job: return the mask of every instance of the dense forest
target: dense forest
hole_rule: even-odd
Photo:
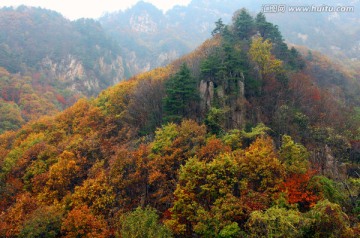
[[[267,21],[261,12],[253,18],[246,9],[234,12],[231,24],[227,25],[220,19],[216,22],[211,37],[194,51],[168,65],[133,77],[103,91],[95,98],[81,99],[63,112],[33,120],[20,127],[22,104],[4,103],[4,107],[12,107],[15,127],[6,129],[20,129],[3,132],[0,136],[0,236],[9,237],[358,237],[360,233],[360,147],[360,102],[358,97],[360,90],[357,72],[346,70],[319,53],[302,48],[296,49],[285,44],[278,27]],[[16,77],[1,69],[1,83],[16,81]],[[31,116],[33,111],[24,111]]]

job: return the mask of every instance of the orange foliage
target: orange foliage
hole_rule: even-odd
[[[25,194],[20,194],[16,196],[16,203],[11,206],[6,212],[4,210],[0,215],[0,237],[14,237],[18,235],[20,231],[23,222],[29,214],[37,208],[37,201],[28,193],[23,193]]]
[[[283,184],[283,190],[287,195],[288,202],[291,204],[295,204],[295,203],[299,204],[301,210],[306,210],[315,205],[317,203],[316,202],[321,198],[308,188],[309,183],[310,179],[314,176],[316,172],[312,170],[308,170],[306,173],[302,174],[292,174],[288,176]]]
[[[129,211],[135,208],[148,202],[148,195],[149,165],[149,148],[144,145],[140,145],[138,149],[134,151],[128,151],[127,149],[121,148],[117,150],[115,158],[110,161],[110,183],[114,188],[115,192],[118,194],[117,199],[118,204],[126,211]]]
[[[87,206],[83,206],[74,209],[68,213],[67,217],[64,220],[62,224],[61,230],[65,233],[64,237],[69,238],[79,237],[98,238],[104,238],[109,236],[109,232],[107,228],[106,222],[102,219],[93,215],[90,210]]]
[[[201,147],[200,151],[199,149],[196,155],[201,160],[210,161],[214,159],[217,156],[222,153],[227,153],[231,152],[231,148],[223,143],[221,140],[214,137],[211,137],[207,142],[205,146]]]
[[[152,150],[151,159],[149,163],[150,168],[150,185],[152,186],[153,192],[151,196],[153,204],[162,211],[165,211],[171,204],[174,198],[172,194],[175,190],[178,177],[178,173],[180,166],[185,164],[187,159],[195,155],[201,146],[205,144],[206,129],[204,125],[198,125],[195,121],[189,120],[184,120],[181,125],[169,124],[162,129],[157,131],[157,134],[152,145]]]
[[[75,186],[74,182],[78,176],[78,173],[80,169],[76,162],[76,159],[74,154],[65,150],[60,156],[58,162],[52,165],[49,170],[49,175],[47,183],[46,181],[46,186],[42,195],[46,199],[50,198],[55,199],[60,199],[64,196]]]
[[[161,80],[159,81],[166,79],[170,77],[170,75],[174,73],[174,70],[172,65],[167,65],[169,66],[161,67],[160,67],[144,73],[142,73],[134,77],[133,79],[137,81],[147,80],[151,79],[156,81]]]

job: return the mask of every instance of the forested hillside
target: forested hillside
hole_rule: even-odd
[[[0,9],[0,109],[1,113],[0,124],[0,134],[5,130],[16,129],[25,122],[38,118],[43,115],[54,115],[55,111],[60,111],[74,103],[78,98],[95,96],[102,90],[115,84],[125,78],[125,69],[118,44],[107,36],[99,23],[90,19],[80,19],[76,21],[69,21],[56,12],[39,8],[22,6],[17,8],[6,8]]]
[[[191,53],[166,66],[135,76],[104,91],[97,98],[81,99],[68,109],[51,117],[44,117],[26,124],[16,131],[7,131],[0,136],[0,236],[7,237],[319,237],[356,237],[360,235],[359,161],[360,115],[358,74],[333,63],[323,55],[302,49],[289,48],[277,27],[267,21],[261,12],[254,19],[245,8],[235,12],[231,24],[227,25],[220,20],[213,26],[212,37]]]

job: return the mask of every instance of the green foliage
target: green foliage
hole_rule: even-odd
[[[255,211],[251,213],[250,218],[246,224],[246,226],[249,232],[249,237],[290,237],[303,237],[302,229],[309,224],[309,219],[305,218],[301,213],[295,210],[289,210],[285,208],[281,208],[276,206],[274,206],[264,211]]]
[[[339,237],[352,237],[353,234],[350,228],[349,219],[347,215],[343,212],[341,208],[338,204],[332,203],[327,200],[322,200],[317,203],[308,213],[308,217],[312,220],[310,226],[306,232],[306,237],[317,237],[315,238],[326,237],[332,238]]]
[[[348,151],[350,147],[350,145],[349,141],[342,133],[335,130],[334,128],[330,127],[321,127],[315,126],[317,127],[313,127],[309,130],[311,131],[310,139],[313,140],[313,143],[318,145],[319,147],[323,146],[324,147],[328,146],[331,148],[332,152],[335,157],[340,159],[343,163],[349,160],[349,155]]]
[[[330,179],[324,176],[318,175],[320,176],[314,176],[311,180],[309,186],[310,187],[315,190],[319,191],[323,198],[328,200],[329,202],[338,204],[345,205],[346,201],[345,190],[340,187],[341,185]]]
[[[269,133],[271,129],[264,124],[262,123],[260,123],[255,126],[256,127],[251,127],[250,129],[246,130],[241,130],[241,136],[245,145],[249,145],[257,138],[261,136],[263,136]]]
[[[171,219],[165,222],[177,234],[188,236],[194,232],[201,236],[210,237],[217,237],[222,230],[222,235],[234,235],[238,233],[238,229],[233,221],[239,221],[244,215],[241,200],[238,196],[242,190],[246,188],[246,183],[239,180],[239,167],[235,158],[228,154],[218,156],[208,163],[204,161],[200,161],[196,158],[189,159],[185,165],[181,167],[179,175],[179,182],[174,194],[177,198],[173,206],[170,210],[172,214]]]
[[[180,122],[182,118],[191,117],[192,107],[193,109],[193,103],[199,100],[199,93],[197,87],[197,83],[195,79],[191,75],[190,69],[185,63],[181,65],[179,72],[178,72],[166,82],[166,95],[167,95],[164,99],[164,105],[165,121],[170,122]]]
[[[246,9],[242,8],[240,11],[235,13],[233,17],[233,24],[235,35],[241,40],[250,38],[254,32],[254,20],[251,15],[250,15]]]
[[[169,123],[161,128],[158,128],[155,133],[155,138],[152,144],[152,151],[155,153],[162,151],[168,147],[170,147],[173,141],[179,133],[177,129],[177,125],[173,123]]]
[[[139,207],[135,210],[125,215],[120,218],[121,228],[118,234],[118,237],[139,238],[168,238],[172,237],[171,231],[163,225],[159,223],[159,217],[156,212],[156,210],[150,207],[146,207],[145,210]]]
[[[211,107],[209,110],[204,122],[208,129],[208,131],[212,134],[220,135],[224,133],[225,116],[227,111],[226,109],[220,109],[215,107]]]
[[[251,128],[251,131],[248,132],[244,130],[241,132],[243,137],[246,139],[250,139],[253,140],[258,137],[266,135],[270,130],[270,128],[266,126],[262,123],[260,123],[254,127]]]
[[[223,23],[221,17],[219,20],[215,22],[215,28],[211,33],[212,37],[213,36],[217,34],[222,34],[224,30],[225,26]]]
[[[240,236],[241,232],[241,231],[237,223],[235,222],[234,222],[229,225],[224,227],[219,233],[218,237],[221,238],[235,238]]]
[[[7,130],[14,130],[19,129],[21,125],[25,122],[24,120],[21,116],[21,111],[18,105],[14,103],[11,103],[5,102],[0,99],[0,115],[1,113],[0,122],[0,134]]]
[[[0,179],[1,179],[7,175],[13,168],[21,158],[27,150],[39,143],[43,141],[45,137],[44,133],[34,133],[29,135],[26,139],[22,141],[20,145],[9,152],[5,158],[3,162],[2,166],[0,170]]]
[[[305,147],[302,145],[294,142],[290,136],[286,135],[285,134],[282,138],[282,144],[279,153],[280,159],[283,163],[285,165],[286,171],[291,177],[292,172],[293,173],[297,174],[301,173],[304,174],[308,169],[309,168],[309,164],[308,160],[309,154]]]
[[[38,238],[36,237],[50,238],[59,237],[61,233],[61,223],[63,215],[61,210],[53,205],[52,207],[41,207],[34,211],[30,216],[24,223],[20,232],[19,237],[28,238]]]
[[[240,149],[242,145],[242,140],[243,140],[241,131],[237,129],[235,129],[226,133],[222,138],[222,139],[226,145],[230,146],[233,150]]]

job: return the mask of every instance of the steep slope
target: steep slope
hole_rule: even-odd
[[[80,100],[70,108],[52,117],[45,117],[24,125],[20,130],[0,135],[0,209],[0,235],[14,237],[44,236],[48,234],[59,237],[90,235],[94,237],[122,236],[127,237],[155,234],[159,237],[232,237],[250,236],[325,237],[359,237],[359,206],[358,157],[349,157],[350,141],[358,139],[360,131],[359,102],[352,97],[359,93],[359,85],[352,75],[319,54],[303,55],[285,44],[278,29],[259,13],[255,19],[244,9],[236,13],[233,25],[216,24],[214,36],[194,51],[169,65],[134,77],[102,92],[97,98]]]

